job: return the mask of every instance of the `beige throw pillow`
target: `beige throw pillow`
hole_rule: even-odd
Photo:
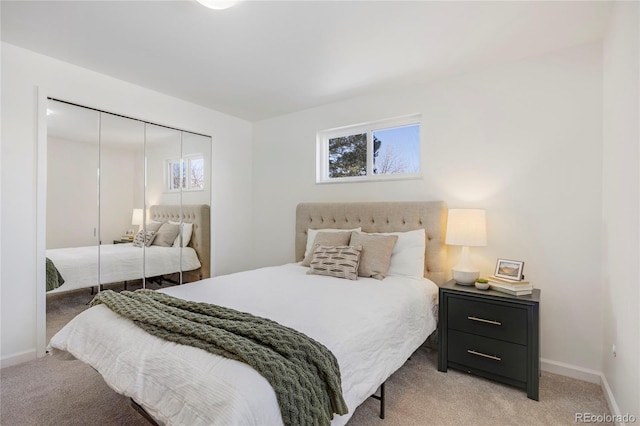
[[[163,223],[158,230],[153,241],[153,245],[161,246],[166,247],[171,247],[179,233],[179,227],[180,226],[168,223]]]
[[[358,275],[364,277],[372,277],[381,280],[385,278],[388,272],[391,259],[392,252],[398,238],[396,235],[373,235],[356,232],[352,232],[351,236],[350,245],[355,246],[362,246],[361,256],[358,271]]]
[[[317,233],[322,232],[350,232],[355,231],[360,232],[362,228],[358,227],[357,228],[347,229],[326,228],[318,229],[310,229],[312,228],[307,229],[307,239],[305,247],[305,253],[304,258],[308,255],[313,252],[314,245],[313,244]]]
[[[308,274],[324,275],[339,278],[344,278],[352,280],[357,280],[360,255],[361,251],[361,247],[345,246],[341,246],[335,247],[319,245],[315,247]]]
[[[157,232],[161,226],[162,226],[163,222],[153,221],[154,220],[147,222],[145,228],[146,231],[150,231]]]
[[[319,232],[317,233],[313,242],[312,248],[314,248],[318,245],[335,247],[340,246],[348,246],[351,236],[351,230],[346,232]],[[314,250],[310,250],[300,265],[305,266],[310,266],[311,261],[314,255]]]

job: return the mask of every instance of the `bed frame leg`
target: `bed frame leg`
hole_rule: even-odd
[[[375,399],[380,401],[380,412],[379,416],[382,420],[383,419],[385,418],[385,382],[383,382],[380,387],[380,395],[371,395],[371,397]]]

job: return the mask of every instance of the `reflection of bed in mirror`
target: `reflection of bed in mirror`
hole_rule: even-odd
[[[149,210],[149,220],[155,222],[181,222],[192,225],[192,231],[188,242],[183,241],[184,248],[178,241],[169,247],[154,245],[147,247],[136,247],[133,243],[117,244],[105,244],[97,246],[52,249],[46,250],[46,256],[53,265],[48,265],[47,272],[55,274],[54,265],[64,282],[56,288],[49,290],[48,294],[59,293],[106,284],[123,282],[145,278],[159,277],[182,272],[182,283],[210,277],[210,210],[208,205],[154,205]],[[56,282],[56,276],[50,280],[48,275],[47,281]],[[184,231],[183,235],[186,240],[188,232]],[[100,277],[98,284],[98,273]]]

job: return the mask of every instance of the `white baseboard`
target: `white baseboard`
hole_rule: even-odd
[[[619,408],[604,373],[594,370],[584,368],[560,362],[550,360],[541,358],[541,370],[589,382],[600,385],[603,391],[605,399],[609,407],[611,414],[616,417],[622,418]],[[625,423],[616,422],[616,425],[625,426]]]
[[[601,379],[602,379],[601,386],[603,390],[605,398],[609,406],[612,415],[617,417],[622,418],[621,413],[607,380],[604,374],[602,374]],[[623,423],[617,422],[616,425],[624,426],[627,423],[621,422]]]
[[[4,358],[0,359],[0,368],[10,367],[11,366],[16,365],[36,359],[36,350],[34,349],[14,354]]]
[[[556,361],[541,358],[541,370],[561,375],[601,385],[603,376],[601,372],[572,365]]]

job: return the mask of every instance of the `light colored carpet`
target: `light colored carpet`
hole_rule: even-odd
[[[575,413],[610,414],[600,386],[554,374],[543,372],[540,383],[540,402],[527,399],[525,391],[453,370],[443,373],[437,371],[437,352],[423,345],[386,383],[387,400],[385,420],[378,418],[379,402],[370,398],[357,408],[348,426],[378,425],[382,426],[447,425],[575,425]],[[0,424],[21,426],[38,425],[149,425],[131,406],[128,399],[113,392],[92,368],[76,360],[62,360],[47,356],[37,360],[0,370]],[[49,298],[47,308],[48,336],[53,334],[72,317],[87,307],[86,303],[92,298],[87,291]]]

